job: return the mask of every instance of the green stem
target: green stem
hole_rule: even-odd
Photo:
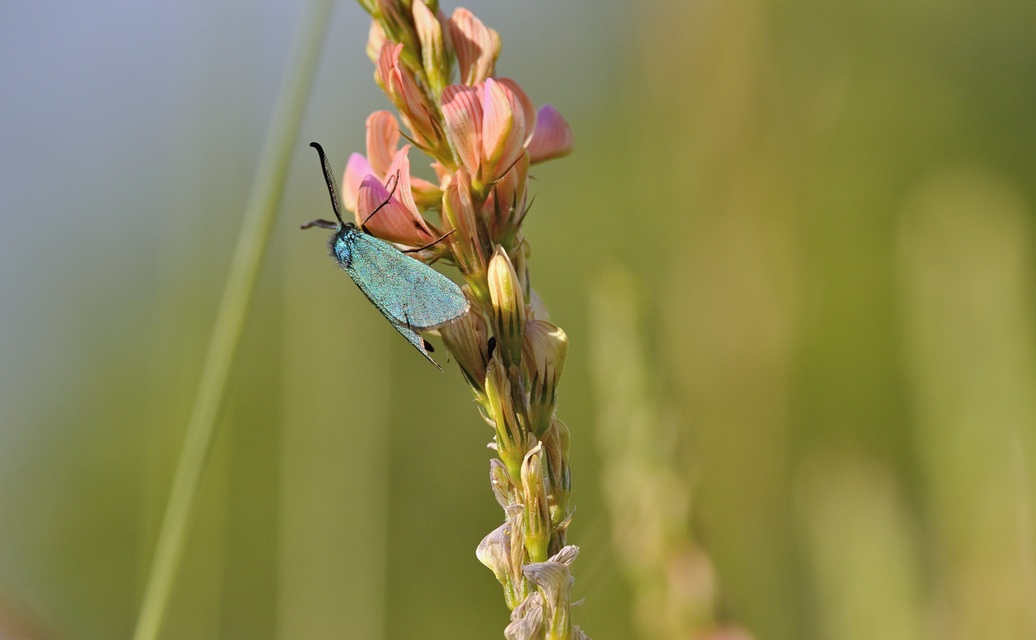
[[[260,267],[265,254],[280,202],[333,5],[333,0],[311,0],[297,34],[264,144],[213,329],[210,343],[154,553],[133,640],[153,640],[157,637],[182,553],[191,508],[208,455],[231,368],[235,358]]]

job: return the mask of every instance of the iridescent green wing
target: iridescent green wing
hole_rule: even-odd
[[[469,303],[459,287],[451,280],[427,265],[409,257],[390,245],[367,234],[357,233],[351,240],[351,259],[346,271],[361,290],[402,335],[431,361],[425,342],[417,331],[437,328],[463,315],[468,309]]]

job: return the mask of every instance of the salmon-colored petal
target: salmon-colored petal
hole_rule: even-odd
[[[482,128],[483,114],[481,88],[462,85],[449,85],[442,94],[442,110],[447,138],[462,165],[473,175],[477,173],[482,153]]]
[[[531,140],[528,146],[528,150],[532,164],[568,155],[572,151],[573,141],[573,134],[571,128],[559,112],[551,104],[545,104],[539,111],[537,115],[535,129]]]
[[[376,61],[375,78],[391,100],[395,103],[395,99],[390,91],[390,80],[393,73],[394,66],[393,61],[393,55],[395,48],[395,43],[387,40],[382,40],[381,45]]]
[[[527,95],[517,82],[509,78],[501,78],[496,81],[505,86],[512,91],[520,106],[524,116],[525,130],[525,134],[526,138],[523,143],[527,145],[533,133],[537,116],[537,113],[534,105]]]
[[[381,183],[376,176],[370,174],[363,179],[358,192],[357,200],[356,221],[358,225],[363,225],[370,234],[385,240],[414,247],[424,246],[435,239],[434,234],[427,230],[427,223],[416,221],[414,215],[396,196],[400,187],[390,196],[390,190]]]
[[[357,204],[357,196],[360,185],[364,177],[373,173],[372,169],[367,159],[362,154],[354,153],[350,155],[347,163],[342,182],[342,192],[343,204],[347,210],[355,212]]]
[[[466,9],[458,8],[453,13],[448,22],[449,32],[456,54],[462,83],[471,86],[479,83],[492,76],[495,63],[500,51],[500,39],[497,33],[483,24],[476,16]]]
[[[408,155],[411,145],[405,145],[396,152],[386,174],[386,184],[389,184],[389,180],[398,177],[398,187],[395,191],[394,198],[400,200],[416,219],[423,221],[413,199],[411,187],[410,165]]]
[[[379,56],[378,67],[378,75],[388,96],[410,126],[415,140],[434,147],[439,137],[432,116],[433,109],[424,93],[419,87],[411,71],[399,62],[403,51],[404,44],[386,41]]]
[[[483,163],[481,179],[484,184],[488,184],[497,179],[511,167],[524,151],[526,131],[524,106],[516,93],[509,87],[490,78],[484,83],[482,141]]]
[[[399,123],[391,112],[383,110],[372,112],[366,122],[366,137],[367,157],[371,168],[375,174],[382,178],[386,176],[400,138]]]

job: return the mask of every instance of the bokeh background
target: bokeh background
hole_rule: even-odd
[[[575,154],[535,169],[536,203],[527,220],[533,284],[571,340],[559,411],[572,430],[575,515],[569,540],[583,548],[575,568],[576,621],[594,638],[686,638],[729,623],[758,639],[1036,638],[1033,502],[1036,458],[1036,309],[1033,304],[1036,149],[1036,15],[1030,2],[757,0],[512,2],[480,0],[465,4],[503,37],[498,73],[516,78],[536,103],[555,103],[576,131]],[[129,638],[235,238],[303,5],[302,1],[55,1],[0,5],[0,637]],[[369,20],[358,6],[342,1],[334,13],[279,216],[199,496],[163,631],[166,638],[499,638],[508,616],[495,578],[474,558],[474,547],[502,518],[487,484],[490,437],[453,363],[440,375],[393,332],[326,255],[325,237],[297,225],[330,212],[310,140],[322,141],[339,169],[363,144],[366,114],[387,106],[364,50]]]

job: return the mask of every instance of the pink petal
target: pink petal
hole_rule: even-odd
[[[449,85],[442,94],[442,109],[447,139],[463,165],[473,175],[477,173],[482,153],[481,147],[483,114],[481,88],[462,85]]]
[[[537,163],[567,155],[572,152],[573,136],[571,128],[560,113],[551,104],[545,104],[538,112],[534,134],[528,146],[528,151],[532,162]]]
[[[448,22],[450,37],[456,51],[461,83],[471,86],[479,83],[492,76],[494,64],[500,49],[499,35],[493,30],[488,28],[467,9],[458,8],[453,13]]]
[[[356,211],[358,190],[364,177],[373,173],[372,169],[366,158],[362,155],[357,153],[352,153],[349,158],[347,163],[342,182],[343,187],[342,192],[343,204],[346,209],[350,211]]]
[[[393,74],[394,67],[393,56],[395,49],[395,43],[383,39],[376,63],[376,79],[389,96],[394,101],[393,97],[390,91],[390,79]]]
[[[366,121],[366,139],[367,155],[373,172],[380,177],[385,177],[397,147],[400,137],[399,124],[394,115],[388,111],[381,110],[373,112]]]
[[[523,144],[527,144],[533,133],[537,115],[534,105],[527,95],[517,82],[509,78],[501,78],[496,81],[504,85],[512,91],[521,107],[524,118],[526,135],[526,139]]]
[[[524,151],[526,133],[525,110],[517,94],[507,85],[488,78],[484,84],[482,141],[483,165],[482,183],[489,184],[510,169],[513,164]]]
[[[412,214],[414,218],[424,222],[420,215],[412,196],[411,185],[410,166],[408,156],[411,145],[405,145],[396,152],[386,174],[386,184],[388,179],[398,175],[398,186],[393,197],[401,201]]]

